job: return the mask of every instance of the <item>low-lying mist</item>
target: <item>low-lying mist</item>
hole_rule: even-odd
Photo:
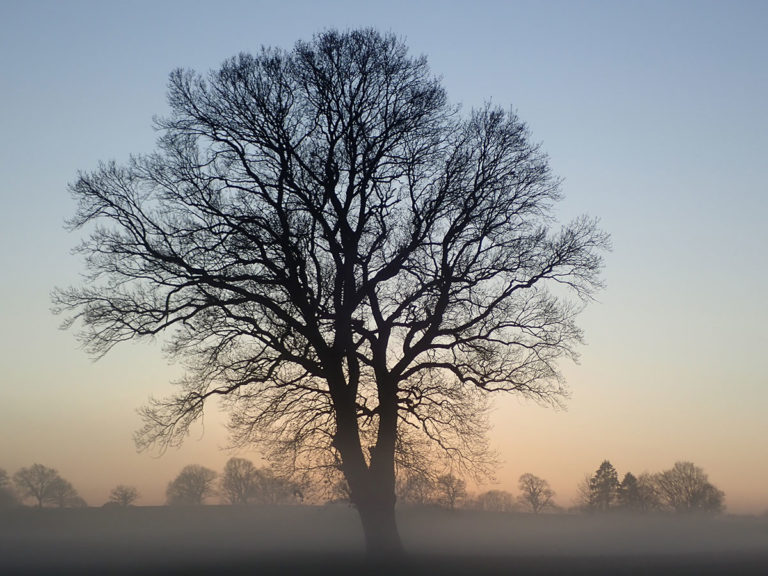
[[[285,573],[409,573],[503,573],[614,573],[618,568],[633,573],[662,572],[717,573],[728,568],[730,573],[762,573],[768,566],[768,517],[700,516],[522,514],[406,507],[398,512],[400,531],[409,556],[403,561],[384,559],[370,565],[364,558],[364,542],[356,510],[345,505],[318,506],[253,506],[145,507],[102,509],[7,509],[0,518],[0,574],[178,573],[243,574],[279,570]]]

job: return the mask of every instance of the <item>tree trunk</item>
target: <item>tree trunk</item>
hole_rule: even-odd
[[[335,444],[341,456],[342,469],[350,489],[352,503],[356,506],[360,517],[366,544],[366,553],[369,558],[395,558],[404,554],[396,523],[395,510],[395,475],[394,458],[397,423],[396,397],[392,386],[388,394],[382,394],[380,382],[380,418],[377,442],[367,463],[361,444],[354,397],[346,398],[340,396],[335,399],[337,426]]]
[[[397,527],[395,513],[394,498],[388,498],[389,502],[385,501],[378,502],[371,498],[367,503],[357,504],[365,539],[367,557],[375,559],[382,558],[390,560],[401,556],[404,552]]]
[[[356,506],[360,517],[365,539],[367,555],[372,558],[383,557],[392,558],[402,554],[403,550],[396,524],[395,511],[395,502],[394,459],[393,440],[391,449],[379,451],[380,446],[390,442],[380,443],[374,450],[368,466],[363,456],[356,428],[338,427],[337,444],[342,457],[342,468],[350,489],[352,503]]]

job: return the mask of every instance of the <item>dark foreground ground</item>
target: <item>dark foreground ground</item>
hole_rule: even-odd
[[[0,575],[115,574],[225,575],[300,574],[419,574],[424,576],[502,574],[522,575],[535,574],[768,574],[768,518],[746,517],[697,518],[500,514],[430,509],[404,510],[399,513],[400,531],[409,554],[403,559],[382,559],[372,562],[365,560],[361,532],[355,511],[343,506],[315,507],[209,507],[182,509],[159,508],[56,510],[20,509],[0,512]]]

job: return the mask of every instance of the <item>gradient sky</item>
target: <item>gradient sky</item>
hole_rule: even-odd
[[[138,486],[145,504],[162,503],[165,485],[185,463],[200,463],[219,470],[233,453],[220,450],[228,441],[215,408],[183,447],[159,458],[135,452],[131,435],[140,423],[135,411],[152,394],[165,395],[179,369],[166,363],[158,343],[126,344],[95,364],[79,348],[73,333],[58,330],[61,319],[50,314],[50,290],[77,282],[82,263],[69,253],[79,238],[62,229],[75,207],[65,188],[79,170],[90,170],[101,160],[125,161],[131,153],[147,153],[154,148],[153,115],[164,115],[167,75],[176,66],[206,71],[239,52],[270,45],[286,47],[327,27],[371,26],[403,36],[414,54],[426,54],[452,100],[469,109],[489,101],[516,109],[549,154],[554,171],[564,178],[563,219],[584,213],[599,217],[615,244],[604,269],[607,288],[580,318],[587,337],[579,365],[562,365],[573,395],[562,412],[510,397],[497,399],[492,440],[503,461],[495,487],[516,492],[516,477],[527,471],[550,480],[560,505],[571,506],[578,482],[609,458],[621,474],[668,469],[677,460],[693,460],[725,493],[730,512],[768,511],[768,154],[768,2],[416,2],[44,2],[4,0],[0,5],[0,424],[0,466],[11,473],[36,461],[58,469],[92,505],[101,505],[118,482]],[[238,452],[255,461],[258,453]]]

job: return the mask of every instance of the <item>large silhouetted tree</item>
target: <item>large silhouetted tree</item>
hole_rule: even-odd
[[[369,552],[401,550],[395,522],[395,467],[408,456],[401,434],[407,429],[439,444],[456,466],[470,465],[483,455],[485,392],[507,391],[555,403],[564,391],[556,360],[572,354],[581,337],[574,316],[596,287],[606,236],[585,216],[561,227],[554,222],[552,208],[561,195],[546,158],[515,114],[489,106],[464,114],[451,105],[423,57],[412,57],[399,39],[370,30],[327,31],[289,51],[271,49],[230,59],[206,77],[179,69],[170,75],[170,115],[158,121],[160,150],[122,165],[108,163],[80,176],[70,188],[79,205],[70,227],[90,231],[80,248],[90,275],[85,286],[56,292],[55,307],[81,323],[88,351],[100,356],[121,341],[167,334],[167,351],[189,368],[176,396],[151,403],[144,412],[146,425],[137,436],[140,447],[180,443],[209,398],[222,398],[230,410],[235,442],[260,442],[272,460],[296,466],[339,466],[361,517]]]

